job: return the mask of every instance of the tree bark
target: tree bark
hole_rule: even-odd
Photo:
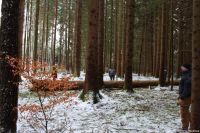
[[[126,33],[127,35],[126,30],[126,25],[127,21],[126,23],[127,15],[126,6],[127,6],[125,1],[122,2],[124,2],[123,5],[123,21],[122,26],[123,24],[122,36],[121,34],[122,38],[122,53],[121,57],[122,55],[121,59],[122,57],[121,64],[121,77],[124,78],[125,72],[126,62],[125,64],[126,49]]]
[[[123,28],[122,30],[123,24],[123,8],[124,0],[122,0],[118,2],[119,6],[118,4],[119,8],[118,12],[118,16],[117,23],[118,21],[117,27],[118,25],[117,36],[118,39],[117,40],[117,76],[120,77],[121,77],[122,73],[121,75],[121,69],[122,53],[122,32]]]
[[[178,48],[177,63],[177,73],[176,77],[179,78],[180,76],[180,68],[183,63],[183,41],[184,43],[183,38],[184,34],[183,31],[184,27],[183,29],[184,22],[183,24],[183,10],[181,8],[182,4],[183,6],[184,1],[182,0],[180,0],[179,7],[180,8],[179,11],[179,21],[178,19],[179,24],[178,22],[179,27],[178,42]]]
[[[171,24],[170,29],[170,64],[169,62],[170,66],[169,68],[172,69],[168,72],[170,72],[169,76],[170,75],[169,79],[170,77],[171,79],[172,84],[174,80],[174,63],[173,65],[174,61],[174,40],[173,36],[174,38],[173,33],[174,29],[173,22],[173,0],[171,0],[171,10],[170,17],[171,15],[170,22],[170,26]],[[171,86],[171,92],[173,89],[173,83]]]
[[[96,21],[99,17],[99,0],[89,0],[89,23],[88,40],[88,51],[86,68],[86,72],[85,87],[83,92],[84,94],[88,92],[88,90],[93,90],[93,103],[97,103],[98,101],[99,88],[98,87],[98,59],[95,58],[98,57],[98,49],[97,51],[98,43],[98,21]]]
[[[44,57],[44,60],[47,64],[48,60],[48,50],[49,36],[49,9],[50,11],[49,7],[50,5],[49,1],[47,1],[47,5],[45,6],[47,6],[46,13],[47,11],[46,18],[46,35],[45,46],[45,50],[44,55],[45,53]],[[44,68],[45,70],[45,67]]]
[[[200,89],[199,91],[200,83],[200,32],[199,28],[200,22],[200,1],[198,0],[193,0],[193,29],[192,46],[192,101],[191,118],[191,128],[192,130],[196,130],[200,131],[200,111]]]
[[[19,25],[20,13],[18,12],[20,7],[20,1],[18,0],[3,0],[2,3],[2,7],[1,11],[2,11],[1,23],[0,38],[1,38],[0,43],[0,59],[1,57],[0,64],[0,115],[0,132],[3,133],[15,133],[17,128],[16,121],[17,123],[17,114],[18,112],[17,108],[18,104],[18,90],[19,74],[17,74],[12,71],[17,71],[9,62],[7,58],[8,57],[13,57],[17,59],[19,58],[19,44],[18,44],[21,37],[17,35],[21,29]],[[14,64],[17,68],[19,62],[16,62]]]
[[[80,76],[81,62],[81,21],[82,21],[81,17],[82,19],[81,15],[82,17],[81,12],[82,4],[82,0],[77,0],[76,3],[76,13],[75,28],[75,33],[76,31],[75,35],[76,33],[75,38],[75,46],[76,50],[75,48],[76,52],[75,50],[76,55],[76,59],[75,62],[76,60],[75,68],[76,66],[75,74],[78,78]]]
[[[25,65],[27,68],[26,58],[28,57],[27,54],[27,47],[29,47],[28,44],[29,46],[28,41],[28,34],[29,24],[28,26],[29,20],[30,6],[30,2],[31,1],[27,0],[26,5],[26,13],[25,17],[26,15],[25,20],[24,32],[25,36],[24,34],[23,50],[23,60],[22,64],[23,68]]]
[[[157,59],[157,53],[156,55],[157,49],[157,44],[158,46],[157,41],[157,31],[158,33],[157,26],[158,28],[157,24],[158,26],[157,15],[158,14],[157,11],[158,11],[156,7],[156,9],[154,15],[154,23],[153,28],[154,26],[153,37],[153,74],[151,75],[156,76],[156,69],[157,63],[156,65]]]
[[[35,21],[35,25],[34,38],[35,36],[34,41],[34,45],[33,54],[34,66],[36,66],[36,62],[38,59],[38,51],[37,53],[38,49],[38,33],[39,19],[39,12],[40,6],[39,8],[40,2],[40,0],[37,0],[36,3],[36,12],[35,16],[36,14]],[[33,71],[36,72],[36,70]]]
[[[160,62],[160,57],[161,43],[161,31],[162,19],[161,21],[162,13],[162,7],[161,9],[160,6],[158,11],[160,11],[158,14],[158,22],[157,37],[157,54],[156,58],[157,56],[156,62],[157,66],[156,64],[156,77],[159,77],[160,64],[159,66]]]
[[[119,3],[118,5],[119,1],[116,1],[115,4],[115,19],[114,24],[115,28],[114,33],[114,69],[117,70],[117,66],[118,60],[117,60],[118,46],[118,38],[119,40],[118,35],[118,29],[119,31],[118,26],[118,18],[119,12],[118,14],[119,8]]]
[[[18,0],[20,1],[19,14],[19,24],[18,22],[19,26],[18,35],[18,39],[19,43],[18,41],[19,49],[19,56],[22,57],[22,50],[23,40],[22,42],[23,38],[23,30],[24,24],[23,26],[24,22],[24,14],[25,0]]]
[[[56,63],[56,51],[55,53],[56,47],[56,41],[57,27],[57,20],[58,16],[57,18],[58,14],[58,0],[55,0],[55,8],[54,21],[54,33],[53,46],[53,53],[52,58],[53,56],[52,61],[52,65],[55,65]]]
[[[103,84],[103,65],[104,67],[103,62],[103,55],[104,51],[103,53],[104,45],[104,2],[105,1],[101,0],[99,2],[99,18],[98,33],[98,88],[101,88]]]
[[[47,4],[46,0],[44,1],[44,5],[43,9],[44,7],[43,11],[43,15],[42,28],[42,32],[41,47],[41,51],[40,49],[41,53],[40,51],[41,55],[41,60],[40,61],[42,67],[43,65],[44,57],[45,51],[44,53],[45,49],[44,51],[45,36],[45,30],[46,18],[46,14],[49,12],[46,12],[46,6]],[[43,70],[43,68],[40,69]]]
[[[145,29],[145,26],[143,26],[142,29],[141,40],[140,47],[139,58],[138,71],[138,75],[139,77],[142,73],[142,59],[143,49],[144,41],[144,37],[145,31],[144,33]],[[145,21],[144,19],[143,25],[145,25]]]
[[[111,19],[110,17],[111,21],[110,24],[111,22],[110,31],[111,29],[110,38],[110,45],[109,58],[110,56],[109,60],[109,64],[110,66],[108,67],[113,68],[114,64],[113,66],[113,60],[112,62],[113,56],[113,46],[114,42],[113,29],[114,29],[113,26],[114,28],[113,23],[113,15],[114,17],[113,13],[114,15],[113,11],[114,9],[113,4],[113,0],[111,0]]]
[[[67,42],[68,48],[67,47],[68,51],[68,58],[67,63],[68,63],[66,67],[68,68],[66,69],[70,71],[72,66],[72,59],[71,61],[72,57],[72,42],[71,44],[72,36],[72,32],[71,19],[72,19],[71,15],[72,11],[71,12],[72,8],[71,10],[72,2],[72,0],[69,0],[68,7],[68,44]],[[71,52],[70,50],[71,47]]]
[[[127,0],[127,28],[126,32],[127,37],[126,40],[127,38],[126,45],[127,49],[126,53],[126,57],[125,61],[126,59],[125,65],[126,63],[125,75],[125,79],[124,88],[129,92],[133,92],[132,87],[132,71],[133,65],[132,67],[133,63],[132,64],[133,56],[133,51],[134,35],[134,0]]]
[[[26,58],[27,56],[26,61],[26,65],[28,73],[29,75],[29,70],[30,66],[29,68],[30,64],[29,59],[31,56],[30,54],[31,52],[32,40],[31,42],[32,38],[31,36],[32,32],[32,10],[33,6],[32,5],[32,1],[28,1],[27,5],[28,3],[30,7],[30,9],[29,22],[29,26],[27,38],[27,42],[26,53]]]
[[[166,31],[166,3],[163,3],[162,8],[162,25],[161,40],[161,52],[160,57],[161,55],[160,62],[160,67],[159,78],[160,86],[164,86],[165,84],[165,74],[164,69],[166,69],[165,66],[165,61],[166,57],[165,59],[166,55],[165,57],[166,47],[166,34],[167,36]]]

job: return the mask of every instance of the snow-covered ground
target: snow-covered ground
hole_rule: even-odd
[[[70,74],[68,74],[64,72],[62,72],[58,73],[58,78],[69,77],[71,77],[71,80],[76,81],[84,81],[85,79],[85,73],[82,71],[81,70],[80,77],[74,77]],[[158,78],[152,77],[148,77],[140,75],[142,76],[137,76],[139,75],[134,73],[132,74],[133,76],[133,80],[158,80]],[[108,73],[105,73],[103,78],[105,82],[106,81],[109,81],[110,79]],[[121,78],[116,76],[115,79],[115,80],[120,81],[125,80]]]
[[[180,126],[179,108],[176,104],[177,92],[177,87],[175,87],[175,91],[170,91],[168,87],[162,88],[158,86],[153,89],[136,89],[134,94],[129,94],[122,90],[113,90],[105,89],[101,91],[103,98],[99,103],[94,105],[91,100],[84,102],[79,100],[78,97],[81,91],[75,91],[75,96],[70,98],[64,102],[55,105],[53,109],[47,110],[48,124],[49,132],[56,133],[134,133],[138,132],[143,133],[155,133],[175,133]],[[36,112],[26,111],[20,112],[19,109],[18,129],[18,133],[43,133],[44,131],[44,122],[42,112]],[[20,87],[19,102],[20,107],[33,104],[39,105],[38,98],[36,94],[28,91],[23,82],[27,82],[24,78],[23,81]],[[135,79],[142,79],[146,80],[155,78],[149,77],[138,77],[135,74]],[[106,73],[104,76],[104,80],[110,80]],[[60,97],[65,97],[64,93],[60,93]],[[48,97],[44,102],[46,103],[48,101]],[[84,76],[82,72],[82,77],[84,80]]]

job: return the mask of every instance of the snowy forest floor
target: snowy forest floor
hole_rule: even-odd
[[[153,89],[136,89],[134,94],[129,94],[122,90],[113,90],[105,89],[101,91],[103,98],[99,103],[94,105],[91,100],[84,102],[80,101],[77,96],[73,97],[67,102],[62,103],[55,106],[52,111],[48,110],[47,113],[49,117],[48,124],[49,128],[49,132],[56,133],[123,133],[137,133],[135,132],[144,133],[172,133],[177,132],[177,129],[181,127],[181,123],[179,115],[179,108],[176,103],[177,96],[177,86],[174,91],[170,91],[170,89],[166,87],[164,88],[157,87]],[[43,133],[44,129],[40,123],[44,122],[41,115],[41,112],[31,113],[29,111],[19,112],[18,125],[18,133],[38,133],[36,132]],[[38,104],[38,100],[37,96],[33,93],[25,89],[21,89],[19,97],[19,106],[28,105],[34,103]],[[74,91],[78,95],[81,91]]]

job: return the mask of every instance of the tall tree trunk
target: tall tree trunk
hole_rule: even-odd
[[[67,66],[67,70],[70,70],[72,66],[71,60],[72,56],[72,46],[71,43],[72,45],[71,40],[71,33],[72,35],[71,31],[72,33],[71,19],[72,19],[71,14],[72,10],[71,12],[72,1],[70,0],[69,0],[68,9],[68,48],[67,48],[69,53],[68,54],[68,58],[67,62],[68,62]],[[70,52],[70,48],[71,46],[71,50]]]
[[[75,33],[74,35],[75,31],[74,33],[75,29],[75,21],[74,20],[76,19],[72,18],[73,22],[72,20],[72,45],[71,43],[72,51],[71,49],[72,53],[72,54],[71,58],[72,56],[71,61],[71,66],[72,74],[75,74],[75,62],[76,64],[75,59],[75,52],[76,48],[75,50],[75,44],[74,39],[75,41],[74,37],[75,39]],[[72,10],[73,12],[74,11],[75,5],[74,3],[76,2],[72,2]],[[73,13],[72,15],[75,16],[73,15],[75,13],[74,12],[71,13]]]
[[[43,66],[44,56],[44,52],[45,54],[44,50],[45,36],[45,26],[46,20],[45,22],[46,18],[46,13],[49,13],[47,12],[46,11],[46,4],[47,6],[46,0],[44,2],[43,16],[43,19],[42,24],[43,22],[42,27],[42,34],[41,47],[41,59],[40,63],[41,61],[41,66]],[[41,69],[43,69],[42,67]]]
[[[153,37],[154,35],[153,40],[153,76],[156,76],[156,69],[157,63],[156,65],[157,56],[156,51],[157,53],[157,31],[158,33],[157,26],[158,28],[157,24],[158,25],[157,18],[156,14],[157,16],[157,7],[154,14],[154,24],[153,28],[154,26]]]
[[[119,4],[119,7],[118,14],[119,12],[118,17],[118,25],[117,38],[118,36],[117,47],[118,47],[117,50],[118,48],[117,55],[117,74],[120,78],[122,74],[121,73],[121,69],[122,53],[122,39],[123,41],[122,35],[123,27],[122,29],[123,25],[123,8],[124,0],[120,0],[118,4]]]
[[[162,18],[161,20],[162,14],[162,8],[159,7],[159,10],[157,10],[161,12],[159,13],[158,14],[158,23],[157,38],[157,54],[156,65],[157,63],[156,68],[156,77],[159,77],[160,64],[159,66],[160,62],[160,58],[161,44],[161,32]]]
[[[26,57],[26,64],[28,73],[29,75],[29,70],[30,66],[29,68],[30,64],[29,59],[31,57],[30,52],[31,54],[30,50],[31,52],[32,40],[31,42],[32,38],[31,36],[32,32],[32,10],[33,6],[32,5],[32,1],[30,1],[26,4],[29,4],[30,8],[29,23],[29,27],[27,41],[26,55],[27,59]]]
[[[108,67],[113,68],[113,61],[112,63],[113,55],[113,46],[114,42],[113,33],[113,8],[114,10],[113,5],[113,0],[111,0],[111,19],[110,17],[111,21],[110,24],[111,22],[110,31],[111,29],[110,38],[110,48],[109,55],[110,59],[109,57],[109,62],[110,66]]]
[[[65,23],[65,67],[68,72],[69,70],[69,57],[68,44],[68,32],[67,28],[68,30],[67,20],[66,18]],[[67,19],[67,14],[66,17]]]
[[[160,61],[159,80],[160,86],[164,86],[165,84],[165,71],[164,73],[165,65],[165,61],[166,53],[165,55],[166,49],[166,34],[167,36],[166,31],[166,3],[163,3],[162,8],[162,26],[161,30],[162,28],[161,37],[161,52],[160,57],[161,55]]]
[[[22,51],[23,37],[23,30],[24,24],[23,26],[24,22],[24,14],[25,0],[18,0],[20,1],[19,14],[19,24],[18,22],[19,26],[18,35],[18,39],[19,43],[18,41],[19,51],[19,56],[22,57]]]
[[[200,1],[198,0],[193,0],[193,29],[192,46],[192,106],[191,113],[191,130],[196,130],[200,131],[200,95],[200,88],[199,90],[200,84],[200,32],[199,28],[200,22]]]
[[[66,66],[66,70],[69,71],[70,71],[70,53],[69,48],[70,50],[70,45],[71,35],[70,37],[71,33],[70,35],[71,28],[71,24],[70,26],[71,22],[71,7],[70,9],[71,5],[71,0],[68,0],[68,5],[66,9],[67,14],[66,15],[66,32],[65,30],[66,34],[65,36],[66,36],[65,42],[66,44],[65,45],[66,49],[65,53],[66,57],[66,62],[65,60]]]
[[[0,44],[0,60],[1,58],[0,65],[0,117],[0,132],[3,133],[15,133],[17,128],[18,98],[18,90],[19,74],[12,71],[16,71],[16,67],[15,69],[9,62],[7,58],[7,56],[13,57],[18,59],[19,57],[19,41],[21,37],[17,34],[21,31],[19,22],[23,22],[20,19],[20,13],[18,12],[20,7],[20,1],[18,0],[3,0],[2,3],[2,10],[1,8],[2,14],[1,20],[0,39],[1,37]],[[15,64],[17,68],[19,62],[15,62]]]
[[[37,53],[38,49],[38,32],[39,18],[39,12],[40,6],[39,8],[40,2],[40,0],[37,0],[36,3],[36,12],[35,16],[36,14],[35,21],[35,25],[34,38],[35,36],[34,41],[34,47],[33,54],[34,66],[36,66],[36,62],[38,58],[38,53],[37,55],[38,51]],[[36,70],[33,71],[36,72]]]
[[[64,28],[64,24],[62,23],[61,25],[60,32],[59,45],[60,43],[59,53],[59,57],[58,61],[59,67],[61,67],[63,54],[63,47],[64,49],[63,44],[63,40]]]
[[[29,24],[28,26],[29,20],[28,22],[29,18],[30,6],[30,2],[31,1],[27,0],[26,5],[26,13],[25,17],[26,15],[25,24],[24,28],[25,28],[24,32],[25,36],[24,34],[23,50],[23,62],[22,63],[23,67],[26,66],[27,68],[26,64],[27,66],[26,59],[28,57],[27,54],[27,48],[29,44],[28,43],[28,36]]]
[[[101,0],[99,2],[99,16],[98,23],[99,21],[98,25],[99,23],[98,28],[98,88],[101,88],[103,84],[103,65],[104,67],[103,62],[103,54],[104,38],[104,2],[105,1]]]
[[[151,24],[149,26],[149,46],[148,44],[149,53],[148,57],[149,57],[148,65],[149,69],[148,70],[148,74],[151,75],[153,74],[153,42],[154,44],[153,40],[154,42],[153,37],[154,37],[152,33],[154,32],[153,25],[153,15],[151,15],[150,18],[150,22]]]
[[[141,63],[142,65],[142,57],[143,49],[144,41],[144,37],[145,31],[144,33],[145,29],[145,26],[143,26],[142,29],[141,42],[140,47],[139,58],[138,71],[138,76],[142,75],[141,74],[142,68],[141,70],[142,66]],[[143,25],[145,25],[145,21],[144,20]]]
[[[63,50],[64,52],[64,38],[63,40],[64,36],[64,32],[65,20],[64,22],[65,13],[63,12],[65,12],[64,8],[66,7],[64,7],[65,3],[64,0],[61,0],[61,3],[64,4],[60,10],[61,10],[59,16],[63,16],[61,17],[60,18],[60,26],[61,24],[60,28],[59,33],[60,31],[59,43],[60,47],[59,48],[59,56],[58,63],[60,68],[63,63],[63,56],[64,58],[63,54],[64,56]]]
[[[171,83],[172,81],[171,88],[171,92],[173,89],[174,75],[174,45],[173,40],[174,42],[173,35],[174,28],[173,25],[173,0],[171,0],[171,10],[170,17],[171,15],[170,22],[170,26],[171,24],[170,29],[170,64],[169,62],[171,70],[169,71],[172,72],[168,75],[170,75],[169,79],[171,76]]]
[[[144,38],[143,45],[143,52],[144,56],[143,61],[144,62],[143,65],[143,72],[142,72],[145,76],[147,73],[147,44],[148,46],[147,41],[148,43],[147,38],[148,40],[147,35],[147,24],[148,18],[147,13],[146,9],[147,11],[146,6],[146,2],[145,4],[145,15],[144,22],[145,20],[144,25],[144,34],[143,38],[144,36],[143,40]]]
[[[182,4],[183,6],[184,1],[182,0],[180,0],[179,7],[180,8],[179,11],[179,21],[178,19],[179,25],[178,23],[179,27],[178,42],[178,50],[177,65],[177,76],[176,76],[177,78],[180,77],[180,67],[183,63],[183,41],[184,43],[183,38],[183,34],[184,36],[183,29],[183,24],[184,26],[183,19],[183,10],[181,8]]]
[[[127,36],[126,40],[127,38],[126,45],[127,49],[126,56],[126,60],[125,65],[126,63],[125,76],[125,82],[124,86],[127,91],[129,92],[133,92],[132,87],[132,70],[133,66],[131,65],[133,65],[132,60],[133,62],[133,50],[134,34],[134,0],[127,0],[127,9],[126,7],[127,11]]]
[[[55,12],[54,16],[55,14],[54,18],[55,16],[54,21],[54,33],[53,46],[53,54],[52,57],[53,55],[52,61],[52,65],[55,65],[56,61],[56,41],[57,27],[57,20],[58,16],[57,18],[58,14],[58,0],[55,0]]]
[[[119,1],[116,1],[115,4],[115,20],[114,24],[115,26],[114,35],[115,33],[114,37],[115,41],[114,39],[114,69],[117,70],[117,64],[118,60],[117,60],[118,46],[118,38],[119,40],[118,35],[118,17],[119,3],[118,5]]]
[[[88,40],[88,52],[87,57],[86,72],[85,87],[83,93],[84,91],[84,94],[88,92],[88,90],[93,90],[93,102],[96,103],[98,102],[98,96],[99,92],[98,83],[98,60],[95,58],[98,57],[98,51],[97,47],[98,41],[98,21],[96,21],[99,17],[98,18],[99,12],[99,0],[89,0],[89,23]]]
[[[75,28],[75,51],[76,55],[75,64],[76,69],[75,71],[75,75],[79,77],[80,76],[81,62],[81,20],[82,22],[81,16],[82,0],[76,0],[76,13]]]
[[[50,4],[48,0],[47,2],[47,3],[46,7],[47,5],[46,14],[47,12],[46,17],[46,34],[45,47],[44,58],[44,60],[47,64],[48,60],[47,57],[48,59],[48,50],[49,36],[49,5],[50,7],[49,3]],[[45,71],[45,66],[44,69]]]
[[[122,23],[123,27],[122,33],[121,37],[122,35],[122,43],[121,41],[122,45],[122,56],[121,59],[122,57],[121,64],[121,77],[124,78],[125,70],[125,61],[126,47],[126,16],[127,18],[126,13],[126,3],[124,0],[123,3],[124,1],[123,6],[123,19]]]
[[[104,28],[105,26],[104,31],[105,34],[104,35],[104,56],[103,60],[104,68],[108,69],[107,68],[108,66],[107,59],[107,55],[108,57],[107,52],[108,48],[107,41],[107,23],[108,9],[108,0],[105,0],[105,8],[104,6],[105,10],[104,8],[105,12],[104,18],[105,16],[104,20],[105,18],[104,23]]]

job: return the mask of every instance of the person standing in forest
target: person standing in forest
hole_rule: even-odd
[[[110,80],[114,80],[115,78],[116,73],[115,69],[110,68],[108,71],[110,79]]]
[[[188,130],[188,129],[190,122],[190,113],[189,109],[191,104],[191,65],[189,64],[183,64],[181,67],[181,73],[182,71],[181,79],[179,87],[179,93],[178,102],[180,106],[180,110],[182,126],[182,130]]]
[[[57,76],[57,66],[53,66],[52,70],[53,68],[52,73],[53,80],[56,80]]]

